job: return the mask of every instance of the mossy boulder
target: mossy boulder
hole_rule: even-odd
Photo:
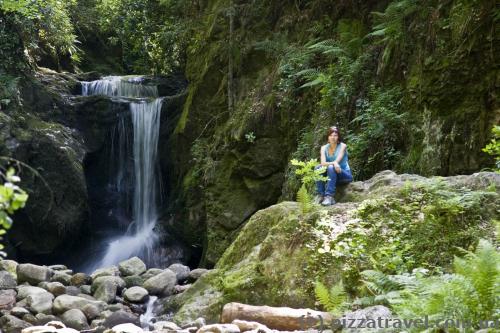
[[[329,286],[341,280],[352,295],[356,295],[359,282],[359,272],[366,269],[379,269],[388,273],[402,273],[420,267],[448,269],[454,255],[460,255],[459,247],[468,249],[475,247],[479,238],[494,238],[493,220],[500,218],[497,208],[500,204],[500,175],[486,172],[467,176],[426,178],[414,175],[400,175],[387,171],[378,174],[368,181],[348,185],[358,189],[357,201],[339,203],[330,207],[319,207],[304,215],[296,202],[284,202],[259,211],[252,216],[242,229],[235,240],[216,264],[216,269],[200,278],[193,286],[175,300],[179,310],[174,317],[180,324],[204,315],[210,321],[216,321],[224,304],[233,301],[251,304],[264,304],[274,306],[315,307],[314,282],[318,279]]]

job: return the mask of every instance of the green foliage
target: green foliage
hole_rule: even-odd
[[[5,234],[6,230],[10,229],[13,221],[10,216],[16,211],[21,208],[23,208],[28,198],[28,196],[20,187],[16,185],[21,179],[15,175],[15,171],[12,167],[3,172],[0,172],[0,176],[4,182],[0,186],[0,236]],[[0,252],[0,255],[5,256],[5,252]],[[0,251],[4,246],[0,243]]]
[[[310,212],[313,208],[313,205],[311,197],[307,190],[307,189],[304,183],[302,185],[297,193],[297,201],[299,202],[301,209],[302,214],[306,214]]]
[[[429,277],[423,277],[416,280],[417,284],[411,288],[407,288],[401,293],[403,301],[393,306],[402,318],[413,318],[428,315],[430,319],[441,321],[450,318],[470,321],[474,326],[465,331],[472,332],[479,328],[481,319],[495,320],[500,318],[500,300],[498,296],[500,292],[500,253],[491,242],[481,239],[475,251],[467,253],[464,258],[454,258],[454,273]]]
[[[500,126],[496,125],[491,130],[493,137],[490,142],[490,143],[485,146],[482,150],[495,158],[496,164],[496,171],[500,173]]]
[[[352,129],[349,136],[349,150],[354,171],[358,177],[363,179],[372,176],[376,171],[387,169],[393,169],[399,161],[401,157],[401,148],[406,136],[405,125],[408,121],[408,114],[402,111],[402,93],[400,87],[382,88],[377,88],[371,85],[368,95],[366,99],[358,99],[357,104],[357,116],[351,121]]]
[[[326,167],[322,167],[317,169],[314,168],[319,164],[317,159],[312,159],[308,161],[304,162],[305,161],[299,161],[295,159],[292,159],[291,162],[292,165],[298,167],[295,171],[296,174],[300,176],[304,185],[308,185],[313,184],[317,181],[325,181],[329,178],[327,176],[323,176],[326,170]]]
[[[19,78],[16,78],[9,75],[4,75],[0,74],[0,110],[7,108],[9,104],[11,104],[12,100],[16,98]]]
[[[314,290],[316,298],[321,305],[329,312],[336,316],[340,315],[347,307],[347,295],[341,282],[334,285],[329,289],[320,281],[316,281]]]

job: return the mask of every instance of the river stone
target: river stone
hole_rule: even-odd
[[[188,284],[184,285],[176,285],[174,288],[174,292],[175,294],[179,294],[184,292],[189,289],[192,285],[193,284]]]
[[[152,269],[148,269],[145,273],[141,274],[141,277],[145,280],[146,280],[163,272],[163,270],[158,268],[150,268]]]
[[[61,319],[64,324],[69,327],[80,331],[88,329],[89,327],[86,316],[85,315],[81,310],[77,309],[70,309],[62,314]]]
[[[44,266],[40,266],[31,264],[19,264],[16,269],[17,275],[18,283],[27,282],[31,284],[36,285],[43,281],[49,281],[51,276],[51,271],[48,267]]]
[[[63,313],[71,309],[81,309],[88,304],[92,304],[98,307],[102,312],[106,305],[104,302],[98,301],[92,301],[81,297],[66,295],[62,295],[55,298],[53,305],[53,309],[55,313]]]
[[[94,293],[94,297],[98,300],[108,303],[111,303],[115,301],[117,290],[117,285],[112,281],[110,280],[106,280],[99,284],[99,286]]]
[[[30,313],[23,315],[21,319],[26,322],[27,322],[32,325],[38,325],[38,319],[32,314]]]
[[[108,310],[112,312],[121,311],[130,312],[130,311],[129,307],[121,303],[116,303],[114,304],[109,304],[106,306],[106,310]]]
[[[122,276],[140,275],[146,271],[146,267],[145,263],[139,258],[137,257],[133,257],[129,259],[121,262],[120,262],[118,266],[120,272]]]
[[[37,313],[52,314],[52,302],[55,296],[48,292],[44,292],[46,293],[41,293],[29,295],[26,299],[28,308],[32,312],[36,314]]]
[[[80,297],[90,300],[94,301],[98,300],[94,297],[90,295],[86,294],[79,294],[75,296]]]
[[[177,263],[170,265],[168,268],[176,274],[177,281],[180,282],[184,281],[185,280],[189,277],[190,269],[188,266],[183,265],[179,263]]]
[[[177,282],[176,275],[172,270],[166,269],[161,273],[157,275],[152,277],[145,281],[143,287],[152,295],[157,295],[168,296],[172,293]]]
[[[48,292],[45,289],[38,287],[26,285],[21,285],[16,288],[17,290],[17,295],[16,299],[19,301],[24,299],[30,295],[44,293]]]
[[[206,325],[206,322],[204,318],[203,317],[199,317],[193,321],[189,322],[182,326],[181,327],[182,329],[186,329],[190,327],[195,327],[200,328]]]
[[[148,291],[145,289],[141,287],[136,286],[130,288],[126,290],[124,294],[124,298],[128,301],[135,303],[138,303],[143,302],[148,295]]]
[[[105,320],[103,324],[104,327],[109,328],[113,327],[117,325],[127,323],[131,323],[135,325],[140,325],[139,317],[133,314],[123,311],[120,310],[113,313],[108,317]]]
[[[92,293],[95,293],[99,286],[105,282],[109,281],[115,284],[117,288],[117,290],[121,290],[125,287],[125,283],[124,280],[117,276],[102,276],[97,278],[93,281],[91,289]]]
[[[103,327],[104,329],[103,322],[104,324],[104,319],[95,319],[93,320],[92,320],[91,324],[91,328]]]
[[[69,269],[64,269],[66,270],[62,270],[59,272],[72,276],[74,274],[73,270]]]
[[[132,276],[127,276],[122,279],[126,282],[126,287],[128,288],[136,286],[142,286],[145,280],[143,277],[136,275],[130,275]]]
[[[39,313],[35,316],[37,320],[37,325],[44,325],[50,322],[59,320],[59,318],[53,315],[48,315],[41,313]]]
[[[100,312],[101,312],[100,308],[93,304],[87,304],[81,309],[89,321],[91,321],[99,316]]]
[[[98,269],[95,271],[90,275],[92,279],[93,280],[94,280],[99,277],[106,276],[119,276],[119,271],[117,267],[116,266],[112,266],[110,267],[102,268]]]
[[[17,268],[18,264],[16,261],[12,260],[0,260],[0,270],[10,272],[13,277],[17,279]]]
[[[129,323],[123,323],[125,324],[120,324],[113,327],[109,330],[105,332],[109,333],[144,333],[143,329],[136,325]]]
[[[24,307],[20,307],[16,306],[15,308],[14,306],[10,312],[10,314],[15,316],[19,318],[22,318],[25,314],[29,314],[30,312],[26,309]]]
[[[0,327],[4,333],[20,333],[23,329],[31,326],[29,323],[22,320],[14,316],[10,315],[5,315],[0,318]]]
[[[56,265],[53,265],[47,266],[51,269],[55,271],[61,271],[69,269],[67,267],[67,266],[60,264]]]
[[[12,274],[6,271],[0,271],[0,289],[14,289],[17,287],[17,283],[15,279],[12,275]]]
[[[62,283],[58,282],[49,282],[45,284],[45,289],[52,294],[57,297],[57,296],[62,295],[66,293],[66,288]]]
[[[81,287],[80,285],[80,290],[82,294],[91,295],[91,286],[89,285],[82,285]]]
[[[49,281],[54,282],[59,282],[66,286],[70,285],[71,278],[72,276],[65,273],[64,272],[56,271]]]
[[[15,290],[11,289],[7,289],[5,290],[0,290],[0,310],[9,310],[13,308],[16,302],[16,294]]]
[[[189,273],[189,275],[188,279],[191,281],[195,281],[199,279],[200,277],[209,272],[209,270],[202,268],[198,268],[193,270]]]
[[[207,325],[200,328],[197,332],[198,333],[240,333],[240,330],[238,326],[233,324],[213,324],[211,325]]]
[[[91,284],[92,280],[90,276],[84,273],[77,273],[73,275],[70,280],[70,285],[79,287],[83,285],[87,285]]]
[[[164,330],[172,330],[174,331],[182,329],[176,324],[172,322],[166,321],[158,321],[153,324],[154,330],[159,330],[157,331]]]

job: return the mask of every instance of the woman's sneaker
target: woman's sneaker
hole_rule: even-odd
[[[324,199],[324,196],[322,195],[316,195],[313,200],[313,203],[316,204],[321,204]]]
[[[324,200],[320,203],[322,204],[320,205],[327,206],[335,204],[335,200],[330,196],[325,196]]]

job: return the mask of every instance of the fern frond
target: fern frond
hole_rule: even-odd
[[[330,295],[328,290],[326,286],[322,283],[320,281],[316,281],[315,286],[315,294],[316,298],[323,307],[327,310],[328,310],[329,303],[330,299]]]
[[[313,203],[309,193],[308,192],[306,187],[304,183],[297,193],[297,200],[299,203],[301,210],[303,214],[306,214],[311,211],[313,207]]]

